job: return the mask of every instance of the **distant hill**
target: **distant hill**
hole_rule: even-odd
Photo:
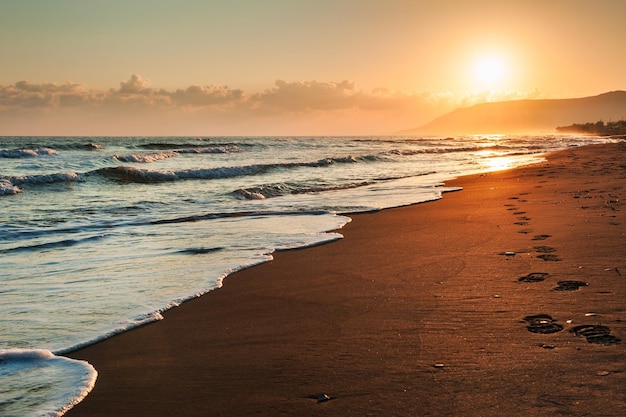
[[[402,135],[441,135],[505,133],[556,133],[556,126],[563,126],[595,120],[620,120],[626,118],[626,91],[614,91],[595,96],[571,99],[522,100],[484,103],[465,108],[459,108],[420,127],[395,133]]]

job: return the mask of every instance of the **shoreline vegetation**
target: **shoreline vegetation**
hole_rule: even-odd
[[[602,136],[619,136],[626,135],[626,121],[622,119],[622,120],[605,122],[601,120],[594,122],[589,122],[582,124],[574,124],[567,126],[562,126],[556,127],[556,130],[561,133],[584,134]]]

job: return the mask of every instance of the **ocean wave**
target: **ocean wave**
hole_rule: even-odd
[[[0,363],[2,367],[2,402],[0,402],[0,410],[4,416],[61,416],[78,403],[93,389],[98,374],[94,367],[87,362],[54,355],[50,350],[38,349],[0,349]],[[24,398],[27,392],[27,399]]]
[[[373,160],[374,156],[355,157],[349,156],[348,157],[332,158],[325,158],[317,161],[309,162],[302,162],[237,166],[212,168],[198,168],[173,171],[140,169],[135,167],[123,166],[104,168],[98,169],[93,173],[122,182],[135,183],[157,183],[181,180],[198,179],[205,180],[230,178],[244,176],[250,176],[262,174],[273,170],[299,168],[302,167],[326,167],[335,164],[356,163],[360,161],[366,161]]]
[[[169,158],[178,156],[178,153],[173,151],[169,151],[165,152],[160,152],[144,154],[137,154],[121,155],[117,154],[113,157],[120,162],[135,163],[150,163],[161,160]]]
[[[459,147],[435,147],[431,148],[409,149],[396,149],[384,152],[384,154],[390,155],[407,156],[423,154],[438,154],[455,153],[479,151],[494,150],[503,150],[512,149],[511,147],[503,145],[495,145],[491,146],[481,146]]]
[[[96,142],[88,142],[84,140],[78,139],[76,141],[72,141],[66,142],[67,141],[55,142],[50,143],[46,146],[59,150],[67,151],[82,150],[100,150],[105,149],[105,146],[100,144]]]
[[[13,176],[0,176],[0,181],[8,181],[14,185],[34,185],[58,183],[69,182],[76,182],[81,180],[81,176],[74,172],[65,172],[63,173],[45,174],[35,175]]]
[[[349,183],[345,184],[309,185],[294,183],[286,183],[263,185],[235,190],[231,194],[237,198],[248,200],[257,200],[293,194],[297,194],[318,193],[322,192],[343,190],[356,188],[370,185],[374,183],[373,181],[361,181],[363,182]]]
[[[200,247],[196,248],[190,248],[174,252],[180,254],[195,255],[199,255],[213,253],[224,250],[224,248],[222,247],[213,247],[211,248]]]
[[[230,167],[203,169],[190,169],[175,171],[152,170],[140,169],[132,167],[122,166],[111,168],[103,168],[96,171],[99,174],[105,177],[114,179],[121,182],[138,183],[156,183],[167,182],[190,179],[216,179],[259,174],[268,169],[263,166],[253,165],[252,166],[236,167]]]
[[[175,152],[179,153],[192,154],[217,154],[224,153],[222,154],[233,153],[237,153],[241,152],[241,148],[239,146],[231,145],[224,146],[200,147],[189,148],[175,149]]]
[[[49,242],[30,245],[24,246],[20,246],[7,249],[0,251],[0,253],[9,253],[29,251],[48,250],[54,249],[74,246],[78,245],[82,243],[93,241],[100,240],[106,237],[106,235],[98,235],[80,239],[66,239],[58,241]]]
[[[235,212],[215,213],[211,213],[167,219],[156,220],[148,223],[152,225],[172,224],[193,222],[207,220],[212,220],[228,218],[257,217],[290,216],[306,216],[329,215],[328,211],[322,210],[305,210],[301,211],[247,211]]]
[[[6,179],[0,179],[0,196],[7,195],[13,195],[23,191],[22,190],[22,189],[16,186],[10,181]]]
[[[207,142],[200,140],[196,142],[171,142],[167,141],[163,142],[153,142],[140,144],[136,145],[136,148],[151,150],[170,150],[199,149],[215,150],[215,153],[220,153],[220,151],[225,151],[222,153],[227,153],[233,151],[237,152],[240,151],[240,146],[232,143],[221,143],[207,144]]]
[[[18,149],[10,150],[4,149],[0,150],[0,158],[9,158],[13,159],[22,158],[29,157],[27,158],[35,157],[43,155],[54,155],[58,154],[57,150],[50,148],[42,147],[44,148],[28,149]]]

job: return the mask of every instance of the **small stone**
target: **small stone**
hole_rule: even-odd
[[[330,400],[332,399],[329,395],[325,394],[322,394],[318,396],[317,401],[319,403],[325,402]]]
[[[610,372],[608,371],[598,371],[597,374],[599,376],[606,376],[610,374]]]
[[[591,312],[589,313],[585,313],[585,316],[588,317],[596,316],[598,314]]]
[[[440,369],[444,368],[446,366],[442,363],[437,363],[433,365],[435,366],[433,367]]]

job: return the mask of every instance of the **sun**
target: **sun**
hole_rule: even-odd
[[[502,87],[508,74],[509,69],[508,69],[506,61],[504,57],[494,54],[487,54],[479,56],[475,60],[472,69],[472,75],[475,85],[478,89],[497,89]]]

